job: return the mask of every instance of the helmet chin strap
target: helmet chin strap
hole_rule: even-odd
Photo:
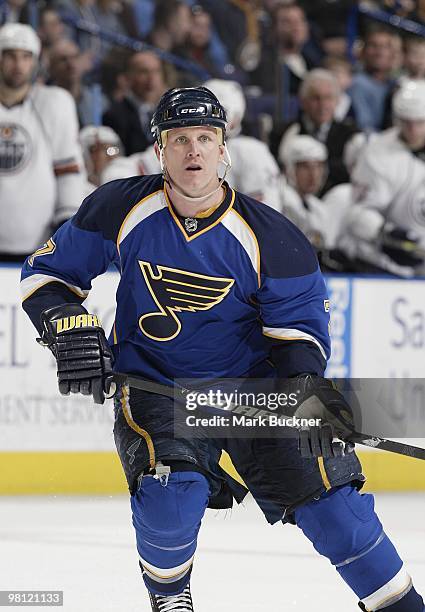
[[[232,165],[230,154],[227,148],[226,143],[224,143],[225,156],[226,159],[220,160],[225,166],[225,171],[223,177],[220,179],[218,187],[209,193],[205,195],[199,197],[195,197],[184,194],[177,189],[170,176],[165,165],[164,158],[164,150],[161,146],[160,151],[160,165],[161,169],[164,179],[177,194],[182,197],[190,201],[194,202],[198,202],[203,201],[207,199],[215,193],[220,190],[224,182],[228,172],[231,169]]]

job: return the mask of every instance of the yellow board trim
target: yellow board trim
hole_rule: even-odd
[[[109,495],[126,493],[128,488],[117,453],[113,451],[99,452],[48,452],[0,452],[0,495],[89,494]],[[381,451],[373,452],[358,452],[367,481],[363,491],[425,491],[425,470],[422,461]],[[236,471],[227,453],[222,453],[220,464],[232,477],[243,485],[243,481]]]

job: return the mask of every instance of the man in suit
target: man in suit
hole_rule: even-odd
[[[341,122],[334,119],[335,112],[340,94],[340,89],[336,78],[330,71],[322,69],[313,69],[304,79],[299,92],[301,110],[297,120],[288,124],[276,124],[271,135],[270,147],[277,159],[281,159],[285,148],[290,139],[297,135],[309,135],[317,139],[327,147],[328,155],[329,175],[321,195],[337,184],[348,182],[349,178],[347,170],[342,160],[345,145],[358,130],[353,121],[347,120]]]
[[[161,59],[152,51],[137,52],[130,57],[128,64],[127,74],[129,89],[123,100],[115,103],[106,111],[103,117],[103,123],[111,128],[119,135],[127,156],[144,150],[153,142],[150,130],[150,123],[153,111],[166,88],[164,69]]]

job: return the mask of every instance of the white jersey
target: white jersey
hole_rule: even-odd
[[[232,168],[227,172],[226,179],[230,186],[238,191],[261,201],[276,209],[279,207],[279,182],[280,170],[274,158],[265,144],[257,139],[245,136],[237,136],[226,141],[232,162]],[[118,178],[127,178],[131,176],[160,173],[161,169],[153,145],[141,153],[137,153],[127,157],[114,158],[103,171],[101,179],[102,184]]]
[[[398,128],[392,128],[376,136],[365,148],[352,173],[353,193],[353,205],[350,209],[347,230],[353,236],[361,240],[375,240],[385,221],[404,229],[413,231],[425,243],[425,161],[414,155],[400,138]]]
[[[288,218],[304,233],[315,246],[320,247],[333,248],[339,228],[340,218],[335,219],[334,211],[335,205],[333,202],[329,206],[322,200],[313,195],[308,195],[303,198],[299,195],[297,191],[287,183],[286,179],[282,176],[280,180],[280,206],[276,209]]]
[[[0,105],[0,252],[12,254],[31,253],[49,238],[52,226],[57,225],[74,214],[80,205],[84,195],[84,180],[82,156],[78,140],[78,123],[74,99],[62,88],[35,85],[23,102],[10,108]]]
[[[263,202],[276,209],[279,205],[280,198],[279,191],[280,170],[276,161],[266,144],[255,138],[242,135],[228,139],[227,145],[232,161],[232,166],[226,177],[231,187],[238,191]]]

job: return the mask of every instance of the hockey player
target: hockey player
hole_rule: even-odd
[[[234,190],[218,177],[218,165],[226,158],[226,113],[217,98],[205,87],[169,90],[162,98],[151,121],[163,174],[114,181],[99,188],[84,201],[77,214],[52,236],[49,250],[35,252],[27,261],[22,272],[23,307],[57,360],[60,393],[83,393],[103,404],[112,368],[171,385],[176,378],[259,377],[278,375],[299,391],[298,409],[306,414],[312,405],[323,426],[302,430],[299,439],[284,437],[217,440],[205,437],[174,437],[172,399],[124,386],[119,390],[115,405],[115,441],[129,485],[140,565],[154,612],[191,612],[193,607],[189,584],[199,529],[206,507],[229,507],[229,483],[217,464],[223,444],[269,522],[292,521],[310,539],[318,552],[327,557],[360,600],[362,609],[392,612],[423,612],[424,604],[375,513],[372,496],[358,494],[364,479],[355,452],[343,453],[344,440],[353,429],[351,409],[323,373],[330,348],[328,332],[328,305],[324,283],[312,248],[300,231],[276,211]],[[109,343],[95,315],[87,313],[82,305],[94,277],[104,272],[112,261],[121,271],[115,322]]]
[[[101,184],[101,179],[102,175],[109,165],[116,159],[120,159],[123,147],[118,135],[109,126],[100,126],[88,125],[81,129],[80,134],[80,142],[82,146],[84,161],[88,177],[86,195],[88,195],[97,187]]]
[[[280,211],[296,224],[317,248],[325,245],[326,234],[330,231],[331,218],[325,206],[317,196],[326,179],[327,171],[327,149],[322,143],[307,135],[297,135],[290,139],[279,151],[279,159],[285,170],[285,177],[281,176],[281,192]]]
[[[411,81],[398,90],[393,99],[393,113],[397,125],[376,136],[366,147],[352,174],[354,202],[349,211],[344,245],[349,255],[365,262],[368,266],[403,276],[410,276],[423,270],[423,258],[421,251],[425,246],[425,81]]]
[[[279,182],[280,170],[273,156],[266,145],[257,138],[241,135],[241,128],[246,108],[246,103],[242,88],[237,82],[218,79],[212,79],[203,84],[219,98],[226,112],[228,121],[227,138],[227,147],[231,163],[223,163],[219,173],[225,175],[229,185],[235,189],[278,209],[280,201],[279,190]],[[102,175],[102,183],[118,178],[129,177],[138,174],[152,174],[162,171],[153,146],[140,153],[136,153],[128,157],[116,159],[106,168]]]
[[[0,184],[0,255],[3,259],[22,260],[51,235],[52,231],[75,213],[84,194],[84,183],[81,152],[78,141],[78,125],[74,101],[68,93],[59,88],[33,84],[40,50],[40,41],[31,26],[16,23],[3,26],[0,30]]]

